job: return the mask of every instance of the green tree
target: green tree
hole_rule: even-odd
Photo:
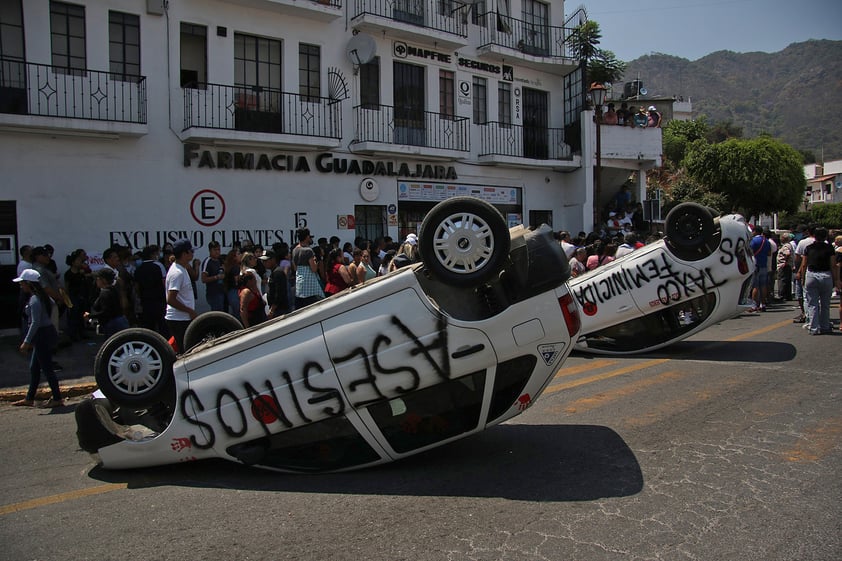
[[[735,124],[730,120],[720,122],[716,122],[709,130],[707,136],[707,140],[712,143],[720,143],[732,138],[743,138],[743,128]]]
[[[627,66],[625,62],[618,60],[612,51],[598,49],[596,53],[588,62],[587,73],[590,80],[594,82],[603,83],[612,83],[620,80],[625,72]]]
[[[612,51],[600,49],[601,33],[599,24],[595,21],[586,19],[583,23],[576,27],[569,39],[569,45],[572,56],[582,61],[583,65],[583,84],[587,85],[594,82],[603,84],[618,81],[626,71],[626,63],[618,59]]]
[[[688,145],[695,141],[705,139],[709,131],[709,127],[707,123],[706,118],[703,116],[698,119],[685,121],[675,120],[671,120],[663,128],[662,142],[664,155],[673,169],[678,168],[684,158]]]
[[[713,193],[718,193],[724,196],[733,210],[739,211],[749,219],[764,214],[779,212],[794,212],[803,199],[806,182],[803,171],[802,155],[790,146],[769,137],[748,140],[732,139],[717,144],[691,143],[683,161],[689,175]]]

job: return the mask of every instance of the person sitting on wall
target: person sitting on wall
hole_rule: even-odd
[[[644,107],[641,106],[638,111],[634,116],[633,119],[634,126],[637,128],[644,128],[648,126],[648,116]]]
[[[621,107],[617,112],[617,124],[620,126],[626,126],[631,119],[631,114],[628,108],[628,104],[625,101],[621,103]]]
[[[654,127],[656,128],[661,126],[662,115],[657,111],[656,106],[648,106],[647,118],[648,116],[647,125],[649,127]]]
[[[615,110],[615,106],[612,102],[607,105],[608,109],[602,116],[602,124],[607,125],[618,125],[618,116]]]

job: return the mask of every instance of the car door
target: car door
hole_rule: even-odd
[[[477,429],[482,418],[486,374],[496,363],[496,356],[484,332],[452,322],[414,288],[407,288],[386,297],[377,304],[348,311],[323,322],[325,341],[342,389],[348,402],[369,426],[372,433],[395,456],[413,451],[443,440]]]
[[[647,260],[632,259],[632,257],[642,257],[642,254],[635,255],[633,253],[572,279],[568,283],[569,290],[581,308],[582,336],[586,338],[610,326],[620,324],[641,315],[642,311],[636,302],[635,294],[642,286],[641,279],[643,274],[640,269]]]
[[[204,360],[189,370],[189,388],[179,396],[179,411],[193,431],[184,435],[199,450],[212,447],[221,455],[228,455],[245,462],[287,470],[309,471],[336,469],[378,462],[385,457],[381,448],[374,443],[353,409],[346,401],[323,338],[321,324],[315,323],[251,345],[264,332],[254,332],[242,338],[210,350]]]

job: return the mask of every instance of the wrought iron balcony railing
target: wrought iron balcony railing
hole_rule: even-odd
[[[468,118],[398,107],[379,105],[361,105],[354,108],[356,115],[356,141],[361,142],[376,142],[390,144],[419,146],[436,149],[463,151],[470,151],[470,122]]]
[[[494,12],[488,12],[477,16],[477,23],[480,27],[480,48],[492,45],[509,48],[532,56],[558,58],[563,57],[572,58],[572,53],[570,47],[570,41],[576,32],[576,28],[570,28],[537,24],[521,20]]]
[[[231,86],[207,83],[199,83],[190,88],[184,88],[184,130],[192,127],[332,138],[341,139],[341,103],[334,99],[296,94],[273,89],[254,86]]]
[[[572,160],[572,155],[571,147],[565,143],[564,129],[535,126],[524,126],[498,122],[488,122],[480,125],[480,145],[479,156],[487,156],[491,155],[542,160]]]
[[[144,76],[118,74],[110,72],[61,67],[0,57],[0,113],[145,124],[147,117],[147,103],[146,80]]]
[[[387,18],[397,22],[406,23],[436,30],[464,37],[468,36],[467,18],[465,3],[457,0],[353,0],[353,10],[352,19],[367,14]]]

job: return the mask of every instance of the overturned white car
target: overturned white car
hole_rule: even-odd
[[[754,264],[749,245],[749,231],[743,218],[738,215],[718,216],[715,211],[694,203],[681,203],[669,213],[665,222],[665,238],[636,250],[612,262],[570,280],[568,285],[582,312],[582,331],[575,348],[584,352],[619,355],[641,353],[661,348],[690,336],[717,322],[733,317],[751,306],[745,303],[751,287]]]
[[[106,399],[86,400],[76,410],[79,443],[107,468],[133,468],[218,457],[267,468],[288,471],[343,470],[395,460],[483,430],[521,413],[537,398],[570,353],[580,327],[578,309],[566,285],[570,269],[548,226],[531,231],[519,226],[510,230],[495,207],[476,199],[461,196],[438,204],[425,218],[418,238],[423,261],[283,317],[243,330],[233,318],[222,313],[205,313],[192,323],[185,337],[187,352],[177,357],[165,340],[154,332],[134,328],[116,334],[103,345],[95,362],[96,379]]]

